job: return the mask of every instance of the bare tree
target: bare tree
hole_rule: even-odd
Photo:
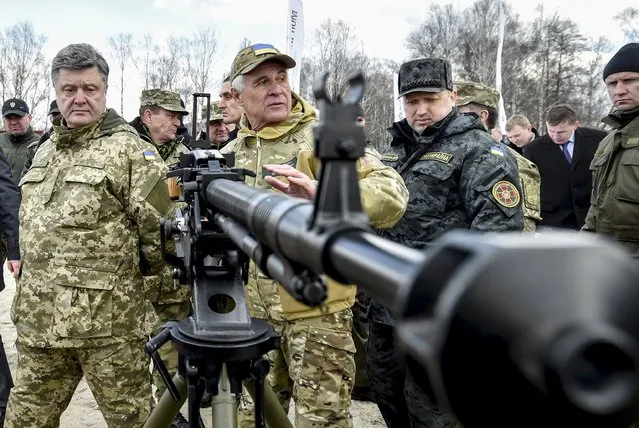
[[[140,50],[140,56],[135,56],[133,61],[137,69],[144,81],[144,89],[150,89],[150,84],[152,72],[153,60],[159,52],[159,45],[154,44],[150,34],[145,34],[142,40],[134,45]]]
[[[124,91],[125,69],[132,57],[133,43],[133,37],[131,33],[121,33],[115,36],[109,37],[108,41],[111,51],[111,55],[118,65],[120,74],[120,113],[123,114],[124,108],[123,109],[124,101]]]
[[[44,113],[37,113],[38,107],[42,102],[47,100],[50,92],[49,64],[46,60],[43,50],[46,39],[44,35],[37,34],[31,22],[21,22],[13,26],[6,28],[0,35],[0,92],[3,100],[14,97],[24,99],[30,107],[37,122],[44,117]]]
[[[252,45],[251,41],[247,38],[245,36],[241,42],[239,46],[239,47],[238,51],[248,47]]]
[[[321,23],[319,27],[315,32],[309,52],[309,57],[305,57],[302,62],[300,95],[313,104],[312,85],[323,72],[328,72],[327,89],[327,94],[333,99],[343,95],[347,81],[355,72],[362,71],[366,79],[366,89],[361,104],[366,116],[366,133],[372,145],[382,150],[387,147],[388,136],[386,129],[393,121],[393,71],[398,65],[369,58],[364,54],[361,42],[355,35],[353,29],[347,24],[342,21],[333,21],[329,19]]]
[[[428,18],[417,27],[414,31],[410,32],[407,38],[406,44],[411,54],[412,58],[427,57],[438,57],[445,58],[454,63],[455,63],[458,57],[459,45],[459,36],[461,32],[462,16],[458,10],[451,4],[444,5],[434,4],[430,10]]]
[[[322,22],[314,34],[313,42],[309,57],[305,57],[302,62],[302,74],[306,74],[301,79],[300,94],[311,95],[311,84],[322,71],[329,71],[329,76],[327,83],[327,94],[333,98],[341,95],[348,78],[356,71],[364,68],[368,60],[364,54],[361,41],[357,39],[352,28],[342,20],[334,21],[329,19]]]
[[[621,25],[621,28],[624,33],[625,37],[628,42],[635,42],[639,41],[639,9],[631,7],[625,9],[613,18]]]
[[[195,90],[199,92],[204,92],[210,89],[212,82],[213,68],[215,64],[215,57],[218,47],[218,35],[215,27],[211,25],[204,27],[199,27],[191,38],[185,40],[183,47],[186,68],[186,72],[190,79],[190,86]]]

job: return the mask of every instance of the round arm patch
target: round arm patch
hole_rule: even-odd
[[[520,194],[518,190],[515,185],[508,181],[498,181],[492,188],[492,194],[496,201],[501,205],[508,208],[512,208],[518,206],[521,199]]]

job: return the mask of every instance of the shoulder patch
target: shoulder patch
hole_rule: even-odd
[[[501,147],[497,145],[493,145],[490,150],[492,154],[496,155],[501,156],[503,157],[505,152],[505,147]]]
[[[496,201],[501,205],[508,208],[512,208],[518,206],[520,202],[521,197],[519,192],[515,185],[508,181],[499,181],[493,186],[492,190],[492,194]]]
[[[143,154],[144,158],[148,161],[149,160],[154,160],[155,158],[155,156],[153,152],[151,151],[144,151]]]
[[[420,160],[433,160],[438,161],[444,163],[450,163],[453,157],[453,155],[448,153],[442,152],[430,152],[425,154],[420,157]]]
[[[396,154],[385,154],[381,156],[381,160],[384,161],[397,161],[399,158],[400,157]]]

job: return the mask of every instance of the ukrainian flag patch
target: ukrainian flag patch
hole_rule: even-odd
[[[492,154],[502,156],[503,158],[505,150],[505,149],[506,148],[494,145],[493,145],[490,150]]]
[[[143,155],[146,160],[154,160],[155,158],[155,156],[153,152],[151,151],[145,151],[144,150]]]

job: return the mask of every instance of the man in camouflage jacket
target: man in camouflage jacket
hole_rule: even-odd
[[[409,205],[403,217],[392,229],[380,232],[382,236],[417,249],[426,248],[430,242],[450,230],[458,228],[482,232],[523,231],[520,182],[515,160],[506,152],[494,149],[495,144],[477,116],[461,114],[455,106],[456,94],[454,89],[450,62],[440,59],[426,58],[403,63],[399,72],[399,93],[403,99],[406,118],[393,124],[389,129],[392,139],[390,150],[381,157],[385,163],[400,172],[410,193]],[[455,427],[455,419],[437,407],[423,369],[416,365],[406,366],[398,356],[394,341],[393,320],[388,310],[375,301],[371,308],[371,319],[368,354],[370,380],[375,399],[388,427]]]
[[[328,297],[321,307],[311,308],[298,302],[279,285],[252,266],[249,273],[247,296],[252,316],[266,320],[282,334],[282,348],[269,353],[272,368],[267,379],[287,412],[292,396],[296,405],[295,425],[299,428],[312,427],[352,427],[349,410],[355,373],[354,353],[355,349],[351,334],[352,314],[350,309],[355,299],[356,287],[328,281]],[[295,61],[270,45],[260,44],[245,48],[238,53],[231,68],[231,77],[234,93],[244,110],[238,135],[222,152],[235,152],[236,166],[254,170],[258,176],[246,179],[247,185],[264,188],[273,187],[290,195],[313,199],[319,170],[319,161],[313,155],[314,139],[312,131],[316,121],[315,109],[290,89],[287,70],[295,66]],[[356,163],[363,207],[374,227],[385,228],[395,225],[404,212],[408,195],[401,177],[391,168],[385,166],[370,151]],[[240,410],[241,427],[254,426],[248,400],[244,398]]]
[[[166,215],[169,208],[168,190],[163,178],[167,169],[153,147],[139,138],[135,130],[112,109],[106,109],[106,92],[109,68],[101,54],[88,44],[72,44],[59,51],[52,63],[52,79],[63,121],[36,153],[32,166],[21,181],[20,238],[22,269],[11,311],[11,318],[17,329],[18,364],[16,381],[9,400],[6,423],[7,428],[56,428],[80,380],[84,375],[109,427],[141,427],[150,412],[151,387],[148,381],[148,360],[142,351],[146,339],[158,322],[152,306],[145,296],[143,275],[158,275],[164,267],[160,246],[159,217]]]
[[[139,115],[130,123],[137,131],[141,138],[154,146],[169,169],[176,166],[179,162],[179,155],[191,151],[183,142],[183,138],[176,135],[183,116],[188,115],[187,111],[181,106],[179,94],[171,91],[160,89],[149,89],[141,91]],[[172,267],[167,265],[160,275],[144,277],[146,288],[152,292],[150,299],[160,319],[159,329],[166,321],[180,321],[191,315],[191,292],[188,286],[179,284],[172,276]],[[172,377],[177,370],[178,366],[178,353],[170,342],[160,348],[159,353]],[[155,387],[155,399],[159,400],[166,388],[162,379],[154,366],[152,380]],[[178,414],[177,419],[181,422],[182,416]]]
[[[522,207],[524,215],[524,233],[534,233],[538,223],[541,219],[540,193],[541,179],[537,166],[509,146],[497,141],[492,149],[503,152],[505,146],[507,151],[516,161],[521,181],[522,199]],[[454,85],[457,92],[456,104],[462,113],[476,113],[487,130],[494,128],[497,121],[498,113],[499,92],[492,88],[477,83],[464,81],[456,81]]]

